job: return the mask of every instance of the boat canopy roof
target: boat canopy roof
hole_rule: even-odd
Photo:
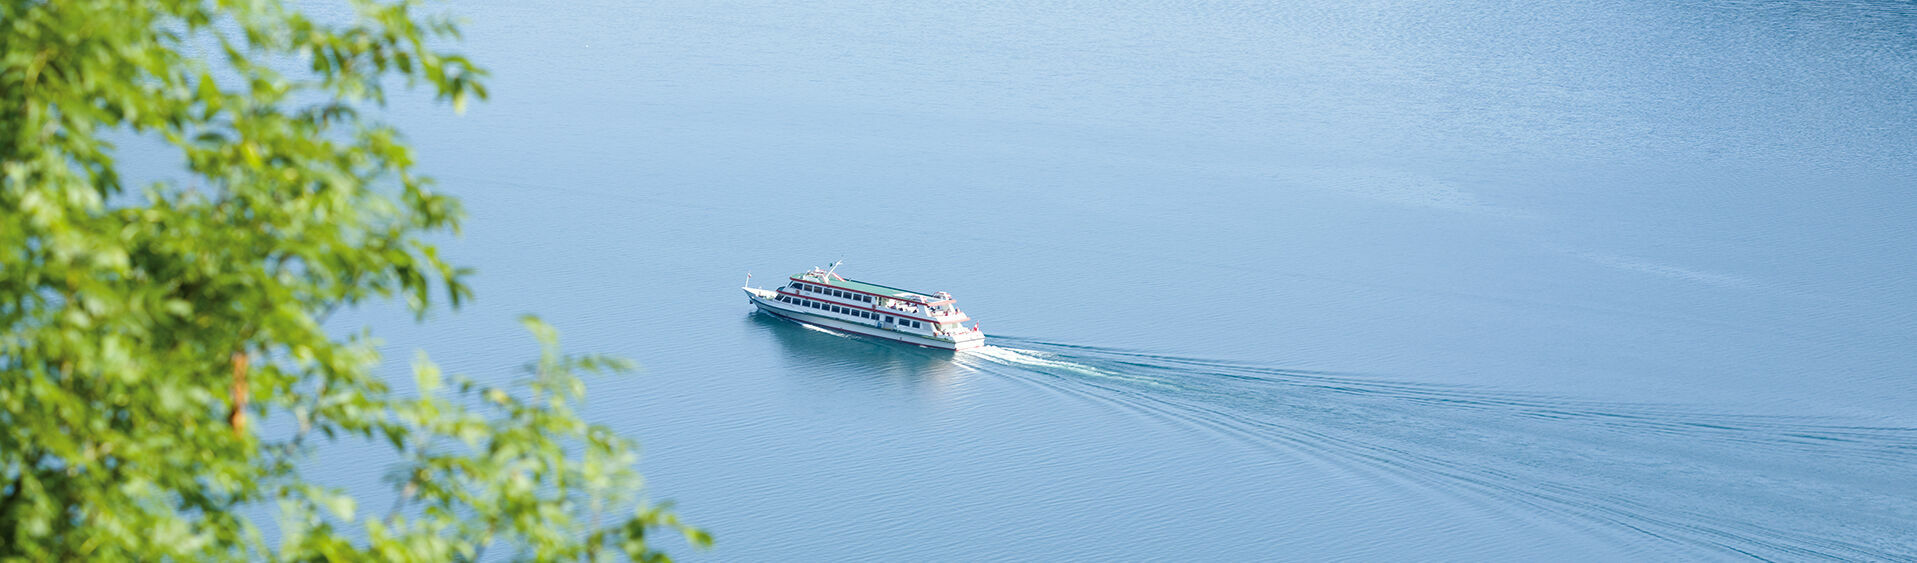
[[[814,270],[793,275],[791,279],[798,280],[850,290],[887,296],[913,301],[932,302],[944,300],[944,298],[934,294],[919,292],[842,278],[836,275]]]

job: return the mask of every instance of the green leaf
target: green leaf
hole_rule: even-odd
[[[430,361],[425,351],[417,351],[414,367],[415,381],[419,392],[423,395],[429,395],[440,387],[442,380],[441,372],[437,365]]]
[[[327,496],[316,499],[337,517],[346,521],[351,521],[355,518],[356,502],[353,497],[345,495],[327,495]]]

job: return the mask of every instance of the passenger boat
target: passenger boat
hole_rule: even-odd
[[[962,323],[972,320],[956,307],[954,299],[946,292],[928,293],[912,291],[844,278],[835,273],[839,263],[834,263],[830,269],[817,268],[790,276],[786,284],[776,289],[753,288],[749,283],[743,289],[753,304],[767,313],[818,327],[899,341],[926,347],[960,351],[984,346],[984,336],[974,321],[969,328]]]

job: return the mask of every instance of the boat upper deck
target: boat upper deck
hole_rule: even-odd
[[[835,275],[821,275],[812,271],[793,275],[790,279],[823,285],[848,290],[911,300],[915,297],[921,298],[925,301],[940,301],[940,297],[934,294],[919,292],[854,280],[840,278]]]

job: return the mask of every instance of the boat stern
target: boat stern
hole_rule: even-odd
[[[952,339],[953,348],[956,352],[984,347],[985,336],[981,331],[974,329],[965,333],[954,335]]]

